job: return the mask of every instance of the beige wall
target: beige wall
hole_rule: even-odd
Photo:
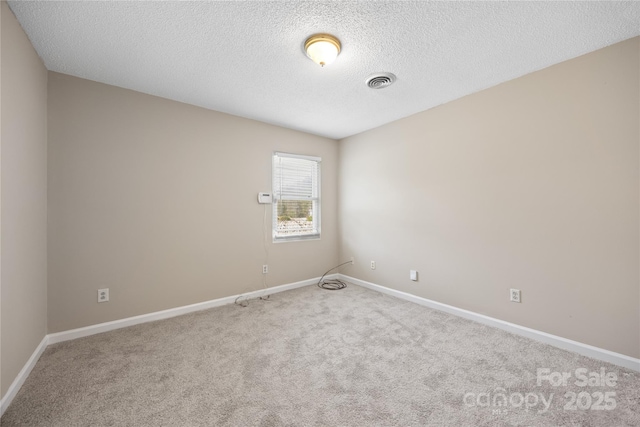
[[[269,287],[316,277],[337,263],[337,141],[322,138],[131,91],[51,72],[49,76],[49,332],[56,332],[260,289],[265,255],[263,244],[263,205],[257,204],[257,192],[271,190],[271,154],[275,150],[322,156],[322,239],[314,241],[271,244],[271,211],[267,210]],[[110,303],[97,303],[98,288],[110,288]]]
[[[46,238],[47,214],[47,71],[12,13],[4,1],[0,5],[2,9],[1,44],[2,67],[1,74],[1,206],[1,337],[2,341],[1,360],[1,382],[0,389],[3,396],[47,332],[47,245]]]
[[[640,94],[639,83],[639,38],[635,38],[344,140],[340,142],[339,213],[342,258],[356,256],[356,265],[344,273],[378,284],[627,355],[640,358],[639,197]],[[508,302],[509,288],[522,290],[522,304]],[[419,270],[419,282],[409,281],[409,269]],[[377,270],[369,270],[370,260],[377,261]]]

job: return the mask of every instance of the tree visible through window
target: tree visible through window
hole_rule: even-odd
[[[320,168],[321,158],[276,152],[273,156],[273,233],[274,241],[320,238]]]

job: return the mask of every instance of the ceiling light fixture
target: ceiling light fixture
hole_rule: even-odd
[[[317,34],[308,38],[305,43],[304,49],[308,57],[322,67],[331,63],[334,61],[340,52],[341,47],[340,41],[334,36],[327,34]]]

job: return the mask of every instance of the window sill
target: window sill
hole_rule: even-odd
[[[316,240],[320,240],[321,237],[320,234],[314,234],[312,235],[299,236],[283,237],[277,237],[273,239],[273,243],[283,243],[290,242],[303,241]]]

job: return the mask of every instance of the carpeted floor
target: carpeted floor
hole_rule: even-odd
[[[352,285],[342,291],[327,291],[311,286],[273,295],[269,301],[254,300],[246,307],[231,305],[53,345],[47,349],[0,422],[4,426],[450,426],[553,425],[608,426],[640,426],[640,374]],[[582,385],[583,375],[591,379],[591,385]],[[562,373],[569,373],[566,384],[561,384]],[[538,369],[545,375],[538,383]]]

